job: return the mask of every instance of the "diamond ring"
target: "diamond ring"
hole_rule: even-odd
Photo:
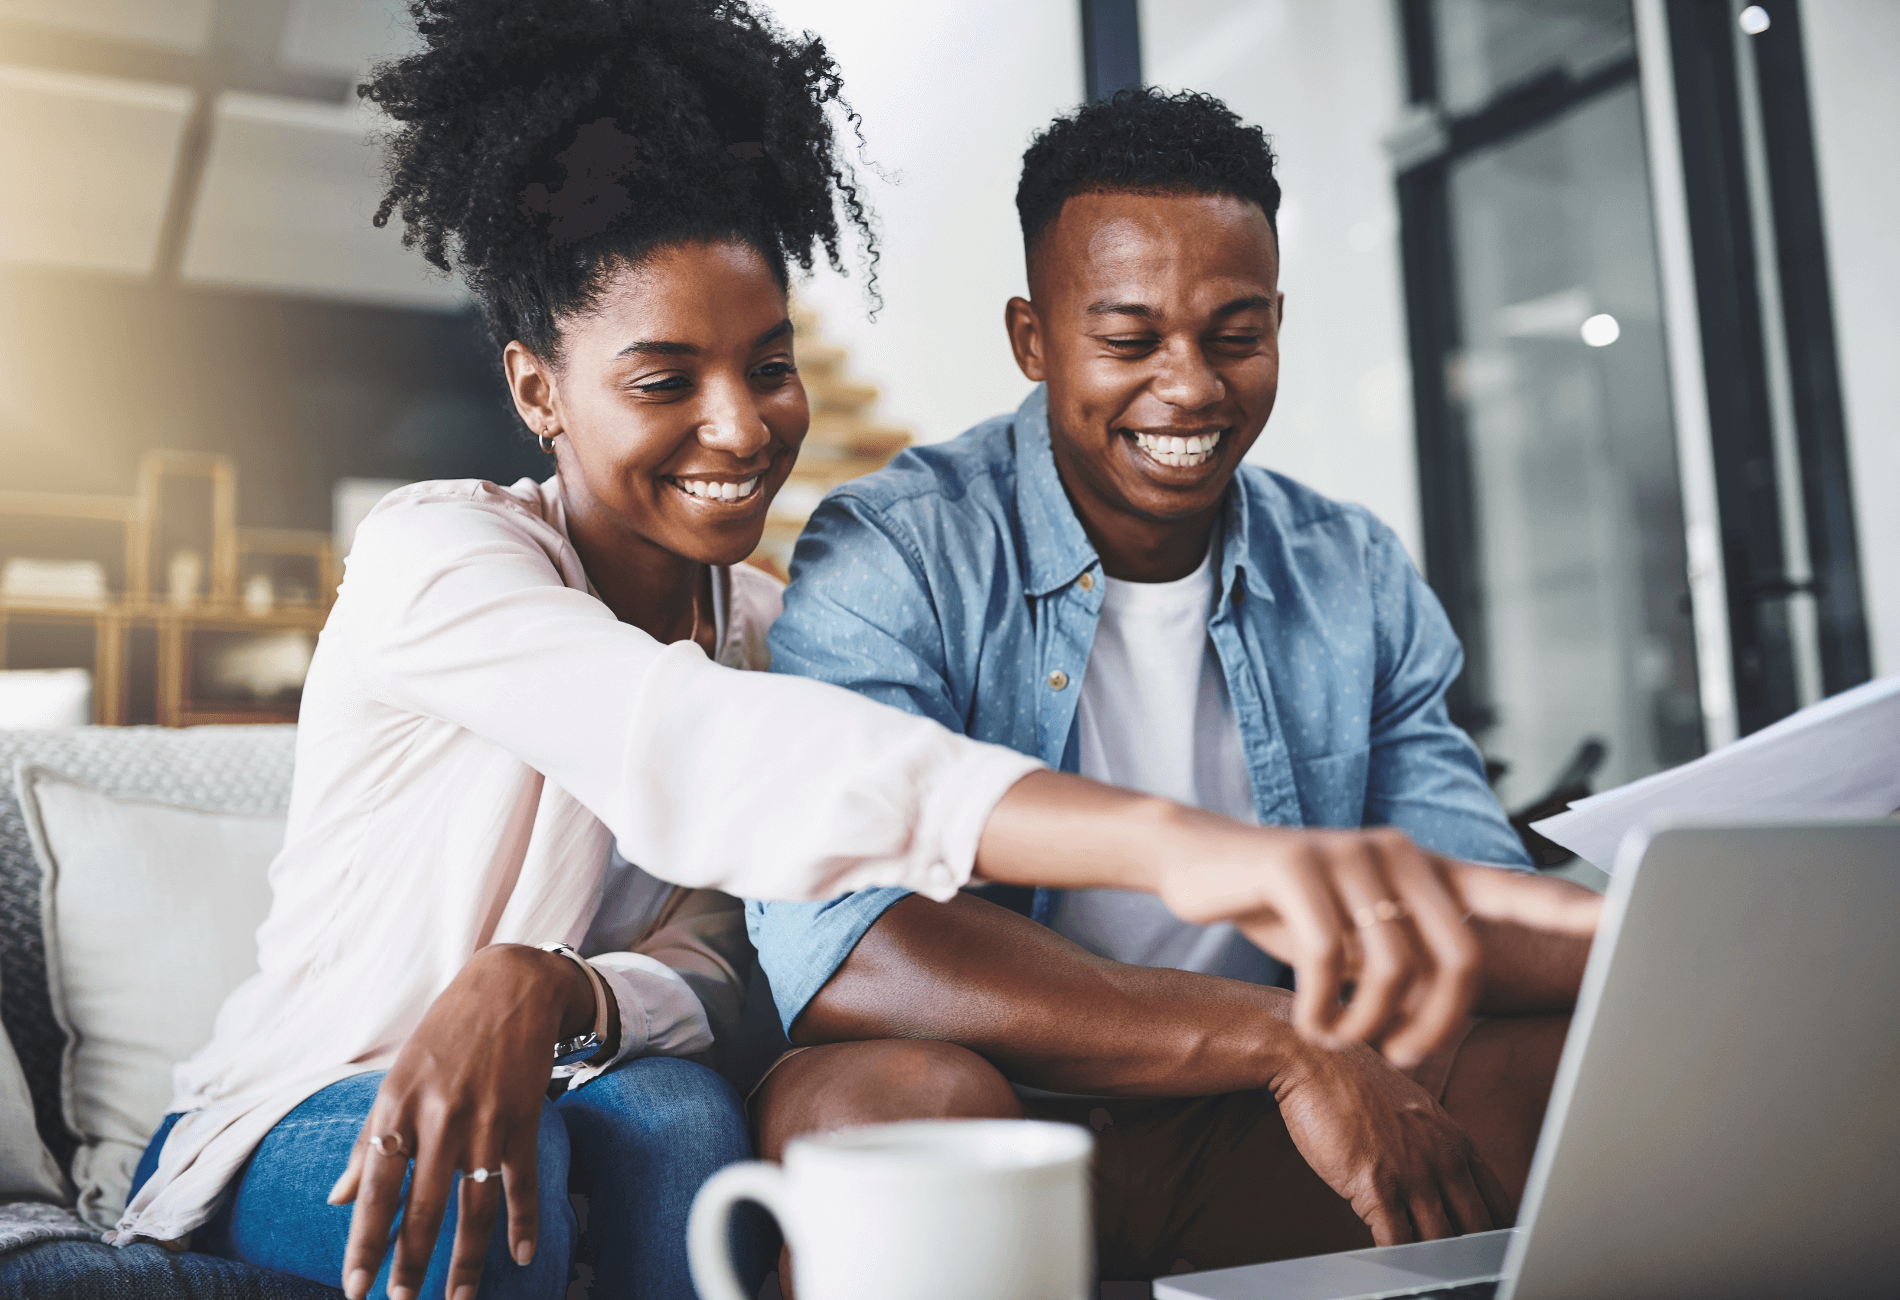
[[[379,1155],[390,1156],[406,1155],[401,1136],[394,1134],[389,1135],[374,1135],[369,1138],[369,1142],[372,1147]]]
[[[491,1178],[500,1178],[501,1170],[491,1170],[484,1168],[479,1168],[469,1172],[467,1176],[476,1183],[484,1183]]]

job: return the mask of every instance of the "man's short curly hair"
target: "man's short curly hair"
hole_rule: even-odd
[[[1077,194],[1108,191],[1229,195],[1258,204],[1276,235],[1281,190],[1274,173],[1276,159],[1263,129],[1245,123],[1215,96],[1189,90],[1171,93],[1150,87],[1120,89],[1112,98],[1087,104],[1056,120],[1035,138],[1026,151],[1016,201],[1027,255],[1032,256],[1039,239],[1057,219],[1065,202]]]
[[[422,49],[376,68],[358,93],[380,106],[396,125],[387,144],[388,189],[374,220],[379,227],[399,212],[408,244],[439,268],[460,275],[479,301],[498,349],[515,338],[549,361],[560,357],[559,319],[592,306],[612,273],[674,243],[732,238],[754,245],[785,284],[789,262],[810,270],[816,246],[842,271],[839,206],[861,235],[874,289],[877,247],[871,221],[834,133],[832,105],[856,128],[835,64],[817,37],[790,38],[743,0],[410,0]]]

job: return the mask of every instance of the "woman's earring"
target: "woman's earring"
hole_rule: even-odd
[[[544,433],[538,433],[537,436],[540,449],[544,454],[552,455],[555,453],[551,435]]]

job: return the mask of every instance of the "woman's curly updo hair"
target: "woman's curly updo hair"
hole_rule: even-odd
[[[1261,128],[1245,123],[1219,99],[1206,93],[1138,87],[1120,90],[1111,98],[1085,105],[1055,121],[1034,139],[1025,154],[1016,201],[1027,254],[1055,221],[1067,199],[1081,193],[1111,191],[1228,195],[1257,203],[1277,237],[1277,211],[1282,197],[1270,141]]]
[[[410,0],[423,49],[377,67],[359,91],[397,124],[387,146],[388,189],[374,220],[381,227],[397,212],[406,226],[403,240],[443,271],[459,274],[480,303],[498,350],[516,338],[545,360],[559,360],[559,319],[591,307],[611,275],[668,245],[704,240],[740,239],[757,249],[785,285],[790,262],[811,270],[817,246],[842,271],[839,204],[862,236],[874,287],[877,250],[871,219],[833,133],[832,104],[856,128],[836,67],[819,38],[790,38],[743,0]]]

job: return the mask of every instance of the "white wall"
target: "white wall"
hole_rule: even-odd
[[[1153,85],[1208,91],[1270,134],[1281,160],[1281,285],[1287,297],[1280,392],[1275,413],[1250,458],[1337,498],[1364,504],[1395,529],[1417,560],[1422,558],[1395,189],[1382,137],[1397,122],[1402,94],[1397,32],[1389,0],[1142,0],[1143,77]]]
[[[1900,9],[1892,0],[1825,0],[1803,4],[1802,11],[1852,467],[1863,587],[1868,604],[1875,675],[1900,673],[1900,241],[1893,232],[1900,211],[1900,172],[1895,169],[1895,138],[1900,128]]]
[[[866,0],[766,0],[786,27],[820,34],[843,70],[846,96],[863,117],[869,157],[900,183],[892,184],[859,167],[881,223],[883,311],[868,321],[860,271],[845,279],[823,270],[799,292],[822,315],[824,335],[849,348],[851,373],[884,389],[877,417],[907,427],[923,441],[939,441],[1017,405],[1029,388],[1011,358],[1002,322],[1006,299],[1026,291],[1014,196],[1023,151],[1032,133],[1082,98],[1079,9],[1074,0],[964,0],[948,5],[870,3]]]

